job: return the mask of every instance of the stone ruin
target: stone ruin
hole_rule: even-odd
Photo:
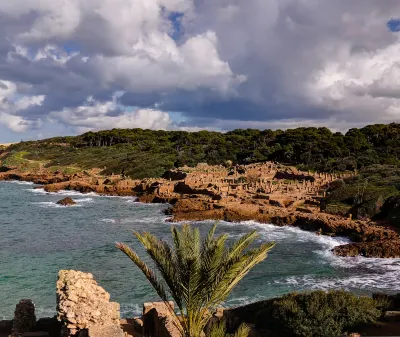
[[[25,299],[19,302],[16,307],[13,320],[5,321],[0,321],[0,336],[19,337],[70,337],[74,336],[81,337],[181,337],[175,315],[173,313],[174,303],[170,301],[168,306],[162,302],[152,302],[144,303],[142,316],[140,318],[130,319],[119,321],[119,303],[109,302],[110,296],[93,278],[92,274],[69,270],[60,270],[57,285],[57,292],[58,314],[57,318],[41,318],[36,322],[35,307],[31,300]],[[230,309],[217,308],[205,330],[206,334],[209,330],[210,324],[221,319],[225,321],[227,328],[230,333],[234,332],[243,321],[235,312],[236,308]],[[387,300],[389,305],[386,317],[391,320],[398,320],[400,309],[400,293],[396,295],[374,294],[373,298]],[[255,332],[254,325],[248,324],[252,330],[249,336],[260,336]],[[359,333],[348,336],[359,336]],[[120,327],[124,326],[124,332]]]
[[[36,324],[35,307],[31,299],[22,299],[16,306],[12,328],[11,335],[13,337],[17,337],[24,336],[26,332],[31,332],[35,331]]]
[[[74,336],[83,337],[125,337],[120,325],[120,308],[118,303],[114,302],[110,302],[110,295],[101,287],[97,283],[93,278],[93,274],[70,270],[61,270],[58,276],[57,287],[57,304],[58,320],[62,323],[61,332],[61,337],[70,337]]]

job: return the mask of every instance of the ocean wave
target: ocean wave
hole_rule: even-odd
[[[120,306],[120,313],[122,318],[130,318],[134,317],[141,316],[142,312],[142,306],[137,304],[129,303],[121,303]]]
[[[34,202],[32,203],[40,206],[38,207],[45,208],[63,208],[78,207],[82,207],[82,205],[78,204],[67,206],[59,205],[55,203],[57,202]]]
[[[127,199],[127,202],[135,202],[137,201],[137,197],[131,196],[124,196],[102,195],[94,192],[82,193],[78,191],[72,190],[62,190],[55,192],[49,192],[44,190],[44,188],[38,188],[34,189],[28,189],[26,190],[33,193],[50,195],[65,196],[87,196],[103,198],[112,198]]]
[[[254,294],[256,295],[248,296],[232,297],[225,301],[223,304],[224,307],[233,307],[242,306],[267,299],[267,297],[259,294]]]
[[[81,193],[77,191],[69,190],[61,190],[57,192],[50,192],[46,191],[42,188],[38,188],[36,189],[30,189],[26,190],[32,193],[49,195],[62,196],[86,196],[97,197],[101,196],[93,192],[85,193]]]
[[[115,223],[118,221],[115,219],[102,219],[99,221],[103,222],[108,223]]]
[[[385,291],[390,292],[397,292],[400,287],[400,270],[381,273],[372,273],[367,275],[363,274],[344,277],[338,277],[322,278],[315,275],[293,276],[288,277],[283,280],[275,280],[274,283],[277,284],[291,285],[295,289],[325,290],[334,289],[342,289],[350,291],[354,291],[377,292]]]
[[[299,242],[314,242],[319,244],[324,251],[328,250],[328,251],[336,246],[349,243],[351,241],[344,237],[335,237],[319,235],[313,232],[303,230],[299,228],[290,226],[278,226],[271,224],[265,224],[254,221],[244,221],[239,223],[235,223],[223,221],[220,221],[221,226],[233,227],[244,226],[252,230],[256,230],[263,239],[273,241],[285,241],[290,238],[292,240]],[[215,223],[215,221],[206,221],[200,223]]]
[[[127,224],[132,223],[160,223],[164,222],[167,217],[163,218],[164,217],[146,217],[142,218],[120,218],[122,219],[105,218],[100,220],[101,222],[112,223]]]
[[[12,181],[7,181],[5,182],[17,184],[20,185],[35,185],[33,184],[35,183],[26,181],[10,180]]]
[[[89,203],[94,202],[93,198],[82,198],[80,199],[74,199],[74,201],[78,203],[82,203],[89,202]]]

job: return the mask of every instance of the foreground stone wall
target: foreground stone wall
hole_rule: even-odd
[[[58,275],[57,288],[57,302],[58,320],[62,322],[61,337],[79,336],[102,337],[123,337],[124,335],[120,327],[120,308],[118,303],[114,302],[110,302],[110,295],[101,287],[97,283],[93,278],[93,274],[70,270],[61,270]]]

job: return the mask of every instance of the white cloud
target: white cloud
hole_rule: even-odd
[[[4,38],[0,38],[0,70],[5,79],[18,86],[1,106],[3,124],[23,131],[48,117],[66,125],[93,129],[133,125],[155,128],[176,128],[167,113],[159,110],[133,109],[135,97],[154,97],[154,102],[143,105],[181,112],[190,129],[199,117],[230,126],[251,125],[255,127],[310,125],[335,125],[342,130],[351,126],[377,122],[400,121],[399,61],[400,36],[387,30],[386,23],[400,8],[398,0],[329,1],[321,0],[133,0],[15,0],[0,2],[0,29]],[[130,93],[133,101],[130,107],[121,110],[117,98],[110,99],[112,93],[119,91]],[[181,22],[171,22],[168,15],[180,12]],[[234,99],[242,104],[229,103]]]
[[[20,111],[27,109],[33,106],[41,106],[45,98],[44,96],[25,96],[20,98],[16,98],[17,93],[18,93],[16,84],[8,81],[0,81],[0,124],[4,125],[14,132],[25,132],[28,128],[40,126],[41,121],[39,120],[33,122],[16,115]]]
[[[139,39],[132,49],[131,55],[118,56],[114,57],[98,56],[88,60],[88,64],[93,67],[94,71],[100,75],[104,85],[111,87],[119,83],[123,84],[125,89],[140,92],[178,90],[193,90],[206,88],[226,94],[234,92],[236,87],[245,80],[244,76],[234,74],[230,68],[228,63],[221,60],[217,50],[217,38],[214,32],[207,32],[200,35],[193,36],[180,46],[166,34],[153,34]]]
[[[115,128],[138,128],[158,130],[163,129],[168,129],[172,122],[168,113],[159,110],[149,109],[137,109],[133,111],[126,111],[116,114],[115,113],[118,108],[117,103],[118,94],[115,94],[112,101],[100,102],[95,100],[90,96],[83,105],[76,108],[65,108],[60,111],[55,111],[51,112],[50,117],[53,121],[61,122],[67,125],[73,126],[77,128],[81,131],[108,129]]]

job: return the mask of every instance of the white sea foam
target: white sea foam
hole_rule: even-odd
[[[137,304],[127,303],[121,303],[120,306],[120,313],[122,318],[129,318],[137,316],[140,316],[142,313],[142,307]]]
[[[45,188],[38,188],[36,189],[30,189],[26,190],[29,191],[33,193],[50,195],[65,196],[87,196],[105,198],[112,198],[127,199],[127,202],[135,202],[137,201],[137,197],[129,196],[122,196],[102,195],[94,192],[82,193],[78,191],[72,190],[62,190],[55,192],[48,192],[43,189]]]
[[[350,242],[349,239],[342,237],[334,237],[319,235],[313,232],[303,230],[296,227],[286,226],[278,226],[270,224],[264,224],[254,221],[244,221],[239,223],[235,223],[220,221],[221,225],[234,227],[243,226],[247,227],[250,230],[256,230],[264,240],[279,241],[286,241],[289,239],[299,242],[314,242],[320,245],[323,251],[329,250],[339,245],[345,244]]]
[[[293,289],[323,289],[342,288],[350,290],[378,291],[381,290],[389,291],[400,290],[400,259],[386,259],[358,257],[337,257],[330,251],[336,246],[349,243],[349,239],[342,237],[333,237],[321,235],[299,229],[299,228],[287,226],[281,227],[268,224],[263,224],[253,221],[246,221],[239,223],[231,223],[222,221],[221,226],[228,227],[246,226],[250,229],[256,229],[262,238],[269,241],[286,242],[311,242],[316,244],[320,247],[311,252],[318,254],[324,262],[329,264],[339,272],[334,276],[310,275],[289,276],[277,280],[271,281],[275,284],[281,284],[293,286]],[[241,236],[242,234],[234,232],[233,236]]]
[[[339,276],[323,277],[316,275],[311,275],[293,276],[287,277],[281,280],[275,280],[274,283],[279,284],[291,285],[297,289],[319,289],[324,290],[333,289],[362,290],[370,292],[379,291],[396,291],[400,290],[400,259],[392,259],[388,260],[380,259],[371,259],[359,257],[352,260],[352,258],[346,258],[340,263],[347,269],[354,268],[354,272],[359,272],[348,276]]]
[[[90,203],[94,202],[93,198],[82,198],[80,199],[74,199],[75,202],[80,203],[86,203],[86,202]]]
[[[167,217],[163,217],[159,216],[161,217],[147,217],[139,219],[126,219],[125,221],[129,222],[144,223],[164,222],[169,218]]]
[[[125,201],[128,203],[137,203],[138,198],[137,200],[137,198],[132,198]]]
[[[35,202],[32,204],[36,204],[40,206],[38,207],[45,208],[61,208],[78,207],[82,207],[82,205],[77,204],[66,207],[66,206],[56,204],[55,202]]]
[[[109,219],[105,218],[107,219],[103,219],[99,220],[102,222],[111,223],[115,223],[118,221],[115,219]]]
[[[7,181],[7,182],[16,184],[21,185],[34,185],[34,183],[32,182],[22,181],[14,180],[10,180],[12,181]]]
[[[105,218],[100,220],[101,222],[112,223],[126,224],[133,223],[156,223],[165,221],[166,220],[162,217],[144,217],[144,218],[137,219],[139,218],[125,218],[117,219]]]

